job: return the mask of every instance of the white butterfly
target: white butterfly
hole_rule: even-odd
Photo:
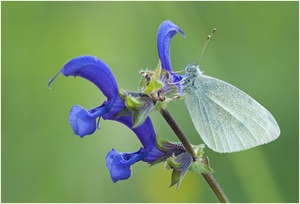
[[[280,136],[280,130],[276,121],[270,112],[247,94],[235,87],[225,82],[215,78],[204,75],[195,64],[189,64],[186,69],[186,76],[181,82],[182,92],[186,94],[185,101],[195,127],[198,132],[208,147],[217,152],[223,153],[228,152],[234,152],[244,150],[273,141]]]

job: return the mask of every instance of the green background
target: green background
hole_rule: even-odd
[[[169,19],[182,28],[186,35],[186,39],[179,35],[172,40],[171,57],[174,70],[178,71],[184,69],[189,62],[197,60],[207,35],[216,27],[217,31],[208,46],[200,64],[205,74],[221,79],[234,85],[246,92],[267,108],[274,115],[281,129],[281,137],[272,143],[238,153],[220,154],[208,149],[204,151],[215,171],[214,176],[232,202],[298,202],[299,182],[298,81],[299,41],[298,2],[1,2],[2,69],[1,76],[2,93],[1,182],[2,202],[217,202],[216,198],[200,175],[188,172],[179,189],[175,187],[169,188],[171,172],[163,169],[163,163],[150,168],[147,164],[140,162],[133,166],[133,175],[127,180],[113,183],[105,164],[105,155],[113,148],[125,152],[136,151],[142,146],[135,135],[123,125],[112,121],[101,121],[101,128],[92,135],[81,139],[73,134],[68,122],[68,113],[73,104],[79,104],[89,109],[100,105],[105,98],[101,92],[91,83],[81,78],[67,78],[61,75],[53,82],[51,91],[47,87],[48,77],[53,77],[67,61],[77,56],[86,54],[96,56],[106,62],[112,70],[120,87],[129,90],[136,90],[140,77],[137,71],[147,68],[154,70],[158,62],[156,43],[157,28],[164,20]],[[193,125],[183,101],[179,101],[169,104],[168,109],[193,144],[198,144],[202,142]],[[158,135],[173,141],[178,140],[158,112],[152,112],[151,117]]]

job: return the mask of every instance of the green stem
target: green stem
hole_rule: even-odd
[[[160,112],[164,118],[170,126],[177,136],[178,138],[181,142],[185,148],[187,152],[189,152],[195,159],[196,155],[196,154],[190,143],[175,121],[166,109],[162,108],[161,107]]]
[[[202,173],[202,175],[215,194],[221,203],[229,203],[229,200],[219,185],[215,179],[212,174],[208,173]]]
[[[195,152],[190,143],[175,121],[166,109],[162,108],[161,107],[160,112],[164,118],[170,126],[174,132],[185,148],[187,152],[189,152],[193,157],[197,157],[196,156]],[[229,203],[229,201],[227,197],[217,182],[212,175],[213,174],[207,173],[202,173],[202,175],[214,193],[221,203]]]

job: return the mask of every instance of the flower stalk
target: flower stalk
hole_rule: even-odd
[[[204,178],[217,197],[219,199],[220,203],[228,203],[230,202],[226,195],[215,179],[211,173],[202,173],[203,178]]]
[[[170,126],[178,138],[181,142],[184,147],[185,147],[186,151],[190,153],[193,157],[194,158],[196,158],[196,156],[195,152],[190,143],[175,121],[168,111],[164,108],[161,108],[160,111],[161,114]],[[201,173],[201,174],[212,190],[218,199],[221,203],[229,203],[229,200],[224,192],[220,186],[211,173]]]
[[[170,114],[165,108],[162,108],[159,110],[161,114],[167,122],[183,145],[185,147],[186,151],[190,153],[195,159],[196,155],[194,150],[190,143],[173,118]]]

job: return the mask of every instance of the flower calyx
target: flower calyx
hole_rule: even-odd
[[[128,91],[120,89],[119,94],[120,98],[125,101],[125,109],[117,115],[119,117],[124,115],[133,114],[133,127],[137,127],[141,125],[153,109],[159,110],[160,109],[166,107],[167,103],[172,100],[177,100],[182,98],[178,91],[176,84],[172,83],[172,77],[167,70],[162,69],[160,62],[155,71],[146,70],[140,71],[141,78],[137,92]],[[172,98],[169,96],[172,95]]]
[[[213,171],[210,166],[208,158],[203,158],[204,151],[203,150],[205,146],[204,144],[196,145],[192,145],[193,148],[196,154],[196,157],[193,157],[190,153],[186,151],[182,144],[180,143],[171,142],[164,140],[157,135],[156,144],[157,148],[163,153],[157,160],[151,163],[151,166],[161,162],[165,162],[165,168],[168,170],[172,170],[171,183],[170,187],[177,184],[177,188],[179,187],[181,182],[187,171],[195,172],[200,174],[203,173],[212,173]]]

